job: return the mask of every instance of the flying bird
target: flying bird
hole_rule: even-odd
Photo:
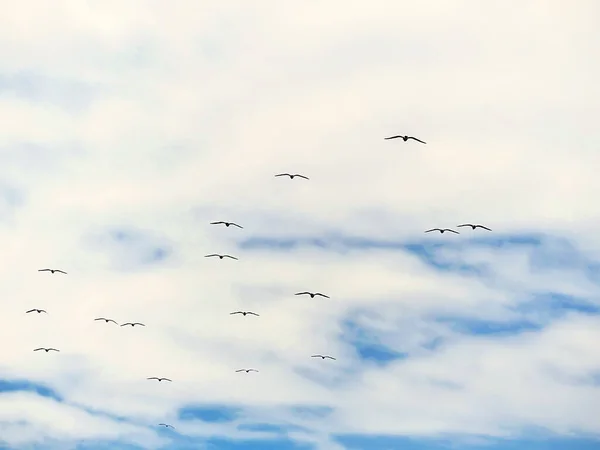
[[[329,359],[336,360],[336,358],[330,356],[324,355],[313,355],[310,357],[319,357],[324,360],[325,359]]]
[[[105,322],[105,323],[112,322],[116,324],[118,323],[112,319],[104,318],[97,318],[93,320],[97,321],[100,320],[101,320]],[[124,325],[126,325],[125,323]]]
[[[405,135],[395,135],[397,136],[393,136],[384,138],[385,140],[389,140],[393,139],[402,138],[404,142],[408,141],[410,139],[426,144],[427,143],[423,141],[414,137]]]
[[[211,254],[209,255],[205,255],[205,257],[214,257],[216,256],[220,258],[218,259],[228,258],[236,260],[238,260],[239,259],[230,255],[224,254],[225,255],[215,254]]]
[[[219,224],[223,224],[227,227],[232,226],[232,225],[237,227],[239,228],[243,228],[243,227],[235,223],[231,222],[222,221],[218,221],[216,222],[212,222],[210,223],[215,225]]]
[[[61,270],[57,269],[39,269],[38,271],[42,272],[47,271],[51,272],[53,275],[56,272],[60,273],[67,274],[67,273]]]
[[[491,229],[482,225],[474,224],[463,224],[461,225],[456,226],[459,227],[463,227],[467,226],[471,227],[472,230],[474,230],[477,228],[481,228],[489,231],[493,231]]]
[[[281,173],[281,174],[274,175],[276,176],[274,177],[288,176],[291,178],[289,179],[294,179],[296,177],[302,178],[308,180],[309,180],[309,178],[305,176],[298,174]]]
[[[26,313],[30,313],[36,311],[34,312],[41,313],[48,313],[44,310],[40,309],[34,309],[36,308],[26,311]]]
[[[54,351],[59,352],[60,350],[52,348],[39,348],[32,350],[35,351],[44,350],[47,354],[50,351]]]
[[[170,428],[174,429],[174,427],[173,426],[168,424],[161,423],[157,425],[162,426],[166,428]]]
[[[326,298],[330,298],[330,297],[321,293],[315,292],[317,293],[305,292],[300,292],[293,295],[310,295],[311,298],[313,298],[316,296],[320,296]]]
[[[257,372],[259,371],[255,369],[240,369],[235,371],[236,372],[244,372],[248,373],[252,371]]]
[[[253,315],[258,316],[260,315],[253,312],[247,311],[238,311],[230,313],[230,315],[238,314],[242,314],[244,316],[249,315]]]
[[[130,325],[132,327],[137,326],[135,325],[146,326],[142,323],[134,322],[136,323],[125,323],[119,326],[123,327],[122,326]]]
[[[158,380],[159,382],[163,381],[167,381],[172,382],[172,380],[167,378],[159,377],[149,377],[151,378],[147,378],[147,380]]]
[[[450,229],[444,228],[446,229],[435,228],[433,229],[431,229],[424,232],[427,233],[434,231],[438,231],[442,234],[447,231],[452,233],[459,234],[461,234],[458,232]]]

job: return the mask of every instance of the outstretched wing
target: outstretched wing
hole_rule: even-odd
[[[305,176],[298,174],[294,175],[300,178],[304,178],[303,179],[309,180],[309,178]]]
[[[231,225],[233,225],[237,227],[242,229],[243,227],[238,224],[235,223],[231,223]]]
[[[485,226],[481,225],[476,225],[476,228],[482,228],[489,231],[493,231],[491,229]]]
[[[474,226],[471,224],[460,224],[462,225],[457,225],[457,227],[463,227],[467,226],[472,227]]]
[[[427,143],[423,141],[414,137],[409,137],[406,139],[411,139],[417,141],[421,143],[425,144]]]
[[[239,259],[230,255],[225,255],[223,256],[231,259],[237,260]]]
[[[40,269],[37,271],[51,271],[51,269]]]
[[[291,174],[286,173],[283,173],[275,175],[275,177],[286,176],[291,176]]]
[[[445,230],[456,234],[460,234],[460,233],[454,230],[450,229],[447,229]]]
[[[215,254],[211,254],[209,255],[205,255],[205,257],[210,257],[219,256],[221,255]]]
[[[38,349],[34,349],[33,351],[45,350],[44,348],[36,348]]]
[[[212,222],[209,224],[224,224],[226,223],[222,221],[218,221],[216,222]]]
[[[34,311],[36,311],[36,309],[32,309],[28,311],[26,311],[26,313],[30,313]]]
[[[403,138],[403,136],[401,135],[395,135],[397,136],[393,136],[384,138],[386,140],[396,139],[399,138]]]
[[[435,229],[431,229],[424,232],[426,233],[434,231],[441,231],[441,229],[437,228],[433,228]]]
[[[309,292],[301,292],[294,294],[295,295],[311,295],[311,293]]]
[[[314,294],[317,296],[321,296],[325,298],[330,298],[330,297],[324,294],[320,293],[318,293]]]
[[[64,274],[68,274],[64,271],[60,270],[55,270],[55,272],[63,273]]]
[[[259,316],[259,314],[252,312],[247,312],[247,314],[258,316]]]
[[[230,315],[239,314],[243,314],[243,312],[241,311],[237,311],[235,312],[231,312]]]

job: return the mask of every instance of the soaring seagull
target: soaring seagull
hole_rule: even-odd
[[[121,327],[123,326],[130,325],[131,327],[135,327],[136,325],[145,326],[143,323],[133,322],[135,323],[125,323],[120,325]]]
[[[476,224],[463,224],[461,225],[456,226],[459,227],[463,227],[468,226],[472,228],[472,230],[475,230],[477,228],[481,228],[489,231],[493,231],[491,229],[485,226]]]
[[[238,260],[239,259],[230,255],[224,254],[225,255],[217,254],[208,254],[210,255],[205,255],[205,257],[215,257],[215,256],[222,260],[224,258],[228,258],[236,260]]]
[[[149,377],[151,378],[147,378],[147,380],[158,380],[159,382],[163,381],[167,381],[172,382],[172,380],[167,378],[159,377]]]
[[[59,352],[60,350],[52,348],[39,348],[32,350],[35,351],[44,350],[47,354],[50,351],[54,351]]]
[[[112,319],[105,318],[101,317],[102,318],[97,318],[93,320],[97,321],[101,320],[105,322],[105,323],[112,322],[116,324],[118,323]]]
[[[298,174],[280,173],[282,174],[278,174],[274,176],[276,177],[287,176],[291,178],[289,179],[293,179],[296,177],[302,178],[308,180],[309,180],[309,178],[305,176]]]
[[[60,273],[67,274],[67,273],[61,270],[57,269],[51,269],[45,268],[47,269],[40,269],[37,271],[41,272],[48,271],[52,273],[53,275],[56,272]]]
[[[408,141],[410,139],[417,141],[421,143],[425,144],[427,143],[423,141],[414,137],[405,135],[395,135],[397,136],[393,136],[384,138],[385,140],[389,140],[393,139],[402,138],[404,142]]]
[[[174,429],[174,427],[173,426],[168,424],[161,423],[157,425],[162,426],[166,428],[170,428]]]
[[[310,357],[319,357],[324,360],[325,359],[329,359],[336,360],[336,358],[330,356],[324,355],[313,355]]]
[[[438,231],[442,234],[447,231],[452,233],[459,234],[461,234],[458,232],[450,229],[444,228],[445,229],[437,228],[433,228],[435,229],[431,229],[424,232],[427,233],[434,231]]]
[[[320,296],[326,298],[330,298],[330,297],[321,293],[315,292],[317,293],[305,292],[300,292],[293,295],[310,295],[311,298],[313,298],[316,296]]]
[[[40,309],[34,309],[36,308],[26,311],[26,313],[30,313],[36,311],[34,312],[41,313],[48,313],[44,310]]]
[[[210,223],[215,225],[219,224],[223,224],[227,227],[231,226],[231,225],[235,226],[239,228],[243,228],[243,227],[235,223],[231,222],[222,221],[218,221],[216,222],[212,222]]]
[[[248,373],[252,371],[257,372],[259,371],[255,369],[240,369],[235,371],[236,372],[244,372]]]
[[[230,313],[230,315],[241,314],[244,316],[249,315],[253,315],[258,316],[260,315],[250,311],[237,311],[235,312]]]

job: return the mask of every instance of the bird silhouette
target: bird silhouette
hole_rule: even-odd
[[[238,260],[239,259],[230,255],[224,254],[225,255],[217,254],[208,254],[210,255],[205,255],[205,257],[215,257],[215,256],[222,260],[224,258],[228,258],[236,260]]]
[[[60,352],[60,350],[52,348],[39,348],[32,350],[35,351],[44,350],[47,354],[49,351],[53,351]]]
[[[97,318],[93,320],[97,321],[101,320],[105,322],[105,323],[112,322],[116,324],[118,323],[112,319],[104,318],[100,317],[102,318]],[[124,325],[126,325],[125,323]]]
[[[336,358],[330,356],[324,355],[313,355],[310,357],[319,357],[323,359],[323,360],[325,359],[329,359],[336,360]]]
[[[67,273],[61,270],[57,269],[40,269],[37,271],[41,272],[48,271],[52,273],[53,275],[56,272],[60,273],[67,274]]]
[[[233,226],[240,228],[244,228],[243,227],[235,223],[231,222],[222,221],[218,221],[216,222],[212,222],[210,223],[215,225],[218,224],[224,224],[226,227]]]
[[[149,377],[151,378],[147,378],[147,380],[156,380],[160,382],[163,381],[167,381],[172,382],[172,380],[167,378],[159,377]]]
[[[133,323],[125,323],[120,325],[121,327],[123,326],[130,325],[132,327],[137,326],[135,325],[146,326],[142,323],[135,322]]]
[[[315,292],[317,293],[305,292],[300,292],[293,295],[310,295],[311,298],[313,298],[316,296],[320,296],[326,298],[330,298],[330,297],[321,293]]]
[[[254,372],[258,372],[258,370],[254,369],[241,369],[234,371],[237,372],[244,372],[248,373],[253,371]]]
[[[36,311],[34,312],[41,313],[48,313],[44,310],[40,309],[34,309],[36,308],[26,311],[26,313],[30,313]]]
[[[461,234],[458,232],[450,229],[444,228],[446,229],[435,228],[433,229],[431,229],[424,232],[427,233],[434,231],[438,231],[442,234],[447,231],[452,233],[459,234]]]
[[[471,227],[472,230],[474,230],[477,228],[481,228],[489,231],[493,231],[491,229],[485,226],[476,224],[463,224],[461,225],[456,226],[459,227],[463,227],[467,226]]]
[[[410,139],[417,141],[421,143],[425,144],[427,143],[423,141],[414,137],[405,135],[395,135],[397,136],[393,136],[384,138],[386,140],[396,139],[399,138],[403,139],[404,142],[408,141]]]
[[[157,425],[162,426],[164,426],[166,428],[170,428],[174,429],[174,427],[173,426],[168,424],[161,423]]]
[[[309,180],[309,178],[305,176],[298,174],[280,173],[282,174],[278,174],[274,176],[276,177],[287,176],[291,178],[289,179],[293,179],[296,177],[302,178],[308,180]]]
[[[260,315],[253,312],[247,311],[238,311],[230,313],[230,315],[238,314],[242,314],[244,316],[249,315],[253,315],[258,316]]]

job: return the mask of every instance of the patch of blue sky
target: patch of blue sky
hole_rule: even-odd
[[[9,392],[22,391],[33,392],[41,396],[51,398],[62,403],[63,398],[54,390],[42,384],[28,381],[29,380],[15,379],[11,380],[7,379],[0,379],[0,394],[3,392]]]
[[[214,423],[227,422],[233,421],[240,415],[242,410],[238,408],[222,405],[200,406],[202,405],[189,405],[179,409],[178,418],[180,420],[197,420]]]

